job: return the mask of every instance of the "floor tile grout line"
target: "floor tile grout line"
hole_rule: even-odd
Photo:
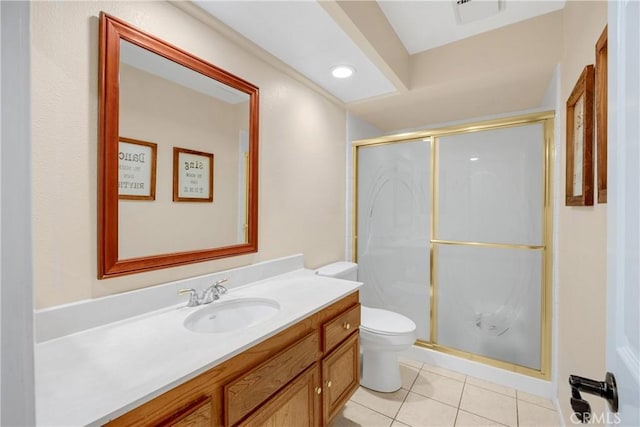
[[[405,401],[406,401],[407,397],[411,391],[410,390],[403,387],[402,387],[398,390],[396,390],[396,392],[400,390],[406,390],[407,392],[394,416],[390,416],[381,412],[376,409],[375,409],[363,404],[356,401],[351,398],[350,401],[354,402],[363,407],[375,412],[388,418],[391,418],[394,422],[396,419],[397,415]],[[367,389],[366,387],[360,386],[358,387],[375,392],[375,390]]]
[[[449,371],[457,374],[464,375],[465,379],[463,380],[457,379],[459,378],[454,378],[453,376],[442,373],[432,371],[428,369],[425,369],[423,365],[423,368],[421,368],[421,371],[426,371],[429,373],[440,376],[450,379],[460,382],[465,382],[467,377],[467,375],[465,375],[456,371],[447,370]],[[445,368],[440,368],[443,369],[447,369]]]
[[[478,385],[471,383],[467,383],[471,386],[482,389],[482,390],[490,392],[501,395],[502,396],[508,397],[512,399],[517,400],[517,397],[500,392]],[[514,391],[517,389],[513,389]]]
[[[483,390],[491,392],[499,395],[504,397],[508,397],[514,399],[516,404],[516,427],[519,427],[518,412],[518,399],[513,397],[484,388],[471,383],[467,383],[466,379],[470,376],[466,376],[465,381],[465,387],[463,387],[463,395],[464,393],[464,389],[467,384]],[[496,420],[483,415],[478,414],[467,410],[463,410],[466,412],[473,415],[490,421],[499,425],[508,427],[508,426]],[[462,395],[459,404],[460,406],[462,399]],[[459,406],[458,411],[462,410]],[[515,390],[517,396],[517,389],[513,389]],[[456,419],[457,421],[457,414]]]
[[[378,411],[368,406],[358,402],[350,399],[350,402],[352,402],[364,408],[383,416],[387,418],[391,419],[392,422],[396,419],[389,416]]]
[[[526,400],[525,399],[517,398],[518,402],[522,401],[523,402],[528,404],[533,405],[539,408],[545,409],[549,411],[558,412],[557,409],[553,408],[550,408],[537,403]]]
[[[466,384],[466,380],[467,376],[465,376],[465,381],[463,382],[463,386],[461,391],[460,396],[457,407],[456,415],[454,421],[454,426],[456,425],[458,416],[461,409],[460,408],[463,395]]]
[[[440,373],[434,372],[427,369],[421,369],[421,371],[419,372],[425,371],[430,374],[434,375],[455,381],[460,382],[466,382],[466,380],[467,376],[465,374],[465,379],[463,380],[458,379],[451,376]]]
[[[426,396],[420,394],[415,392],[409,391],[406,396],[398,412],[399,413],[401,409],[409,395],[410,394],[412,393],[424,398],[438,403],[449,407],[457,410],[458,411],[460,409],[448,403]],[[397,420],[397,413],[396,416],[393,421],[397,421],[403,424],[405,424],[404,422]],[[456,419],[457,417],[457,411],[456,413]]]
[[[402,407],[406,401],[408,397],[411,392],[411,389],[408,389],[406,394],[403,400],[395,414],[392,420],[392,423],[397,420],[397,417]],[[400,422],[399,419],[398,422]],[[415,383],[415,378],[414,381]],[[416,377],[417,379],[417,376]]]
[[[410,393],[413,393],[425,398],[432,400],[436,402],[444,404],[450,407],[451,407],[458,409],[453,404],[446,402],[440,400],[430,396],[425,396],[425,395],[415,391],[413,391],[413,387],[414,387],[420,373],[418,373],[418,374],[414,380],[410,389],[409,390]],[[438,374],[434,373],[430,371],[428,372],[445,378],[459,382],[463,382],[453,378]],[[463,390],[464,388],[464,381],[463,383]],[[466,374],[465,376],[465,382],[466,380]]]
[[[516,398],[516,427],[519,427],[520,422],[519,417],[519,410],[520,400],[518,397],[518,391],[516,388],[515,392]]]
[[[471,411],[460,408],[459,408],[458,412],[463,411],[467,414],[469,414],[487,421],[489,421],[500,426],[507,427],[513,427],[496,420],[489,418],[486,416],[480,415]]]
[[[439,399],[432,396],[428,396],[418,392],[414,391],[409,391],[412,393],[424,398],[426,398],[445,405],[456,409],[460,406],[458,401],[458,406],[450,402],[447,402]]]
[[[517,397],[517,389],[516,391],[516,427],[519,427],[520,423],[519,416],[519,400]]]
[[[414,386],[416,382],[418,377],[420,376],[420,372],[422,371],[422,368],[420,368],[417,373],[408,389],[410,392]]]
[[[408,396],[416,382],[422,368],[419,368],[417,373],[411,384],[407,390],[407,392],[403,400],[395,414],[392,421],[396,421],[398,415]]]

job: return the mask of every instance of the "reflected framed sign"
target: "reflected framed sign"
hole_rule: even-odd
[[[212,153],[208,153],[176,147],[173,147],[173,154],[174,165],[173,170],[173,202],[213,202],[213,178],[214,156]]]
[[[156,192],[157,144],[151,142],[135,140],[130,138],[119,137],[119,151],[118,155],[119,161],[119,177],[118,184],[120,200],[155,200]]]

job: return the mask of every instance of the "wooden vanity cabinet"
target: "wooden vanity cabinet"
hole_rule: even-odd
[[[314,364],[265,404],[258,409],[244,421],[237,425],[244,427],[258,427],[265,426],[280,427],[284,426],[311,427],[321,425],[321,396],[322,392],[320,378],[320,367],[318,363]]]
[[[320,311],[300,321],[274,336],[250,348],[221,364],[109,422],[107,426],[168,426],[191,427],[232,426],[326,426],[339,412],[359,385],[359,362],[358,329],[360,322],[360,306],[358,302],[358,292],[354,292]]]

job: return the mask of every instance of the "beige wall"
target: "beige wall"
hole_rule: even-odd
[[[385,132],[396,132],[402,129],[412,129],[427,123],[439,123],[469,121],[481,117],[513,113],[538,107],[543,98],[550,79],[560,58],[562,31],[562,10],[507,26],[412,55],[410,59],[410,91],[406,93],[397,93],[384,98],[355,103],[349,106],[350,112],[372,123]]]
[[[559,243],[557,248],[558,260],[559,317],[556,321],[558,326],[558,396],[567,426],[572,424],[569,418],[572,412],[569,402],[570,390],[567,381],[570,373],[597,379],[604,379],[605,359],[606,249],[606,205],[596,204],[592,207],[564,207],[565,133],[565,114],[563,106],[558,116],[561,126],[560,134],[555,138],[560,148],[560,186],[562,194],[558,195],[559,203]],[[569,96],[581,72],[586,65],[595,63],[595,44],[607,21],[607,4],[603,1],[568,1],[563,14],[563,52],[561,64],[560,99],[564,103]],[[588,398],[595,414],[604,410],[603,399]]]
[[[345,110],[310,89],[240,49],[225,37],[170,4],[163,2],[32,2],[31,7],[32,138],[34,267],[36,306],[40,308],[112,294],[297,253],[304,253],[307,266],[312,268],[328,262],[344,258],[345,165]],[[260,154],[259,253],[100,281],[97,277],[97,198],[98,16],[101,9],[231,72],[257,85],[260,89]]]

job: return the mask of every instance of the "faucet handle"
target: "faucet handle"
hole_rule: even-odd
[[[189,300],[187,304],[187,307],[192,307],[197,306],[201,303],[199,303],[198,294],[196,290],[192,288],[187,288],[183,289],[180,289],[178,292],[179,296],[188,293],[189,295]]]
[[[214,286],[218,291],[219,294],[224,294],[227,292],[227,288],[221,284],[227,282],[228,280],[227,278],[223,278],[223,279],[217,281],[214,285]]]

